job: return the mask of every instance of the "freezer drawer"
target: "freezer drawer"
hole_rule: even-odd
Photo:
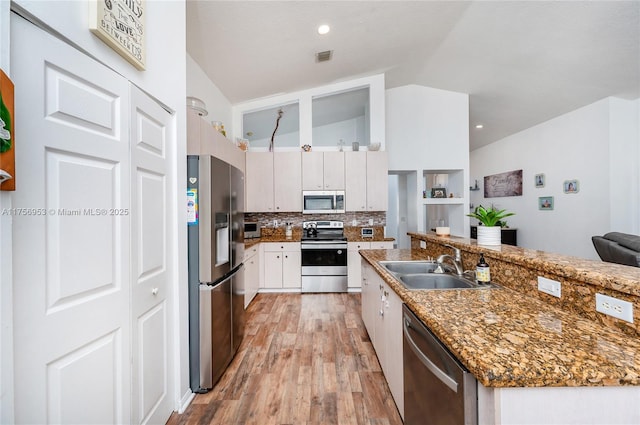
[[[222,375],[232,358],[232,321],[231,307],[232,303],[231,284],[231,277],[214,286],[200,285],[200,388],[211,389]]]

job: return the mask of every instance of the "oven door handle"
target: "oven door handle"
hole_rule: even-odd
[[[341,249],[346,250],[349,245],[336,243],[334,242],[327,241],[323,242],[303,243],[301,245],[301,249]]]

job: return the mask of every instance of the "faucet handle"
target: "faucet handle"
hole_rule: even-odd
[[[452,249],[454,249],[453,250],[455,254],[455,260],[457,261],[461,261],[461,253],[460,249],[457,248],[448,244],[443,245]]]

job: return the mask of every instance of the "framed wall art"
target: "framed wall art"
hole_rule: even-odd
[[[484,177],[484,198],[517,196],[522,196],[522,170],[518,170],[487,176]]]
[[[545,187],[545,174],[536,174],[534,178],[534,183],[536,188],[541,188]]]
[[[539,197],[538,200],[538,204],[539,210],[553,210],[554,208],[554,200],[553,196],[546,196],[544,197]]]
[[[139,70],[145,70],[145,0],[89,0],[90,9],[89,30]]]
[[[577,180],[565,180],[563,184],[563,189],[564,193],[571,194],[580,192],[579,191],[579,181]]]

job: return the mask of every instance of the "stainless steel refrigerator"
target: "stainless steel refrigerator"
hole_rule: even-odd
[[[244,245],[244,175],[240,170],[221,160],[209,155],[188,155],[187,160],[188,263],[189,305],[190,385],[193,392],[206,392],[217,382],[236,353],[244,333],[244,271],[243,267]]]

